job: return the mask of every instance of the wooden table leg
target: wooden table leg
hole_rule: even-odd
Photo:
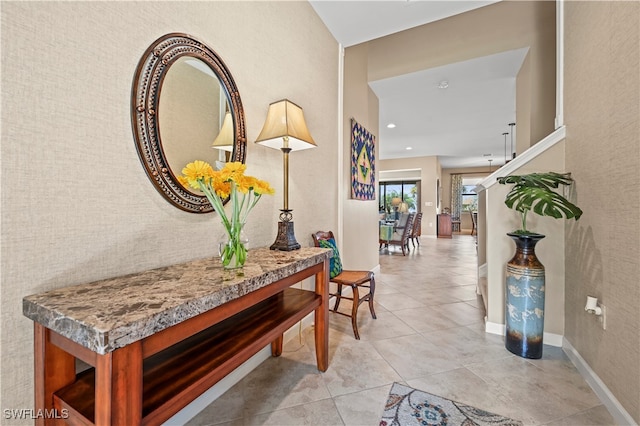
[[[318,370],[325,372],[328,367],[328,349],[329,327],[328,323],[329,319],[329,260],[325,259],[323,270],[315,275],[315,290],[316,294],[320,295],[322,299],[321,305],[315,309],[315,341],[317,364]]]
[[[142,421],[143,364],[142,359],[142,343],[138,341],[104,355],[98,356],[96,365],[95,402],[95,426],[108,425],[122,425],[133,426],[140,425]]]
[[[281,356],[283,350],[284,334],[280,334],[277,339],[271,343],[271,352],[273,357],[277,357]]]
[[[39,412],[46,412],[46,415],[38,416],[35,421],[36,426],[54,425],[55,421],[55,417],[60,417],[63,413],[57,413],[58,415],[53,411],[53,393],[61,388],[75,382],[75,358],[71,355],[51,343],[50,338],[52,331],[38,323],[34,323],[34,361],[35,383],[35,409]]]

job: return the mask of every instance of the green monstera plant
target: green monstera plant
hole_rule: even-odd
[[[539,215],[551,217],[558,219],[562,218],[579,220],[583,212],[580,208],[555,191],[561,185],[567,186],[572,184],[573,180],[570,173],[546,172],[548,173],[534,173],[523,175],[512,175],[498,178],[497,181],[501,184],[514,184],[505,198],[505,204],[510,208],[520,213],[522,222],[522,228],[514,232],[515,234],[526,235],[531,233],[527,228],[527,215],[530,210]]]

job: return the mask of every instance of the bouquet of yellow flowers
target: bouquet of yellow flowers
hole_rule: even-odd
[[[247,249],[240,235],[249,213],[257,203],[263,194],[271,194],[275,192],[268,182],[260,180],[254,177],[245,175],[246,165],[239,162],[228,162],[220,171],[215,171],[208,162],[197,160],[186,165],[178,179],[184,185],[202,191],[220,217],[228,236],[228,242],[220,247],[220,256],[224,268],[235,268],[242,267],[246,261]],[[222,201],[229,198],[232,206],[230,217],[228,217]]]

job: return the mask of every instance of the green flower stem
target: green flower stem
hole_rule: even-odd
[[[528,210],[526,210],[522,212],[522,227],[523,233],[527,233],[526,225],[527,221],[527,216]]]
[[[224,267],[228,267],[234,260],[232,267],[238,267],[243,266],[246,260],[247,254],[247,250],[242,241],[240,232],[234,233],[229,236],[229,240],[222,250],[221,257],[222,263]]]
[[[247,249],[244,244],[241,237],[241,233],[249,213],[257,203],[259,196],[257,196],[251,201],[251,191],[243,195],[241,202],[235,182],[231,181],[231,192],[230,196],[232,208],[230,219],[228,218],[221,197],[203,180],[198,180],[199,186],[220,217],[229,239],[228,243],[224,245],[221,251],[221,260],[224,267],[229,267],[234,260],[233,267],[238,267],[244,265],[247,257]]]
[[[222,201],[218,195],[211,189],[209,185],[205,184],[202,180],[197,180],[200,188],[221,218],[225,227],[228,233],[231,228],[231,224],[226,216],[224,208]]]

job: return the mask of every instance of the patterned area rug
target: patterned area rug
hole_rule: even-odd
[[[391,390],[379,426],[442,426],[446,425],[465,426],[479,425],[522,426],[522,422],[482,410],[402,385],[398,383],[394,383]]]

